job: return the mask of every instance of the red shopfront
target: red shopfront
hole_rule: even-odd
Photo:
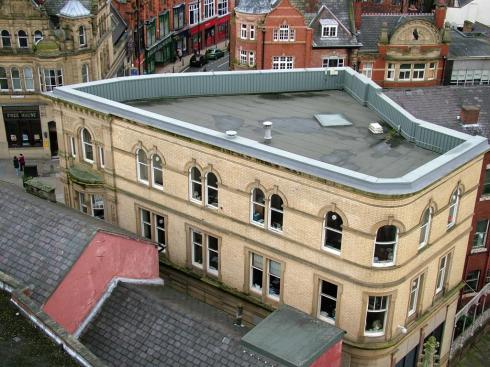
[[[217,19],[216,24],[216,43],[219,43],[224,41],[229,40],[229,30],[230,14],[221,17]]]

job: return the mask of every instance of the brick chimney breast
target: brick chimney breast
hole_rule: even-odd
[[[461,109],[461,115],[460,113],[461,122],[466,125],[467,124],[477,124],[479,119],[480,109],[480,107],[475,105],[463,105]]]

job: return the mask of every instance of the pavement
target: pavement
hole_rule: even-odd
[[[195,71],[203,71],[202,68],[191,68],[197,70],[190,70],[190,58],[192,57],[192,53],[182,57],[182,60],[176,60],[176,62],[167,64],[162,66],[156,66],[155,70],[155,74],[170,73],[175,73]],[[215,46],[208,47],[201,50],[201,54],[204,54],[208,48],[213,48],[217,47],[223,50],[227,50],[228,42],[224,41],[219,43]],[[228,70],[228,67],[222,69],[224,65],[221,65],[218,70]],[[215,61],[220,61],[220,65],[226,60],[223,58]],[[205,69],[210,71],[215,69],[210,69],[209,66]]]
[[[59,159],[35,160],[30,160],[27,156],[26,161],[26,165],[36,165],[38,168],[39,180],[55,187],[56,200],[60,203],[64,204],[64,187],[60,180]],[[21,175],[17,176],[11,160],[0,159],[0,181],[8,182],[20,187],[23,187]]]

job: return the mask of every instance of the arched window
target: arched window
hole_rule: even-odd
[[[2,43],[2,47],[5,48],[11,48],[11,41],[10,34],[7,30],[3,30],[1,33]]]
[[[398,237],[398,228],[393,225],[386,225],[379,228],[376,235],[374,252],[373,261],[373,266],[388,266],[393,265],[395,260],[396,248]]]
[[[206,175],[205,179],[206,195],[206,205],[214,208],[218,208],[218,180],[215,174],[209,171]]]
[[[449,228],[453,227],[456,223],[457,216],[459,204],[459,200],[460,192],[458,188],[453,191],[453,192],[450,199],[449,206],[449,213],[448,217],[447,228]]]
[[[28,91],[34,91],[34,86],[33,71],[31,67],[24,67],[23,72],[24,70],[24,79],[25,89]]]
[[[37,30],[34,33],[34,44],[36,44],[40,42],[43,38],[43,35],[41,31]]]
[[[269,217],[269,228],[278,231],[283,231],[283,201],[281,197],[277,194],[273,194],[270,198]]]
[[[325,215],[324,226],[324,240],[323,244],[326,249],[339,253],[341,250],[342,232],[342,228],[343,222],[340,216],[334,212],[330,211]]]
[[[94,163],[93,143],[91,135],[87,129],[83,128],[81,132],[82,151],[84,160],[90,163]]]
[[[5,68],[1,67],[0,68],[0,90],[3,91],[8,91],[9,89],[8,84],[7,73]]]
[[[427,208],[424,212],[420,229],[419,248],[423,248],[428,243],[430,228],[432,213],[432,212],[431,208]]]
[[[152,167],[152,184],[153,186],[158,188],[163,189],[163,167],[161,158],[156,154],[155,153],[152,157],[151,163]]]
[[[190,200],[201,203],[202,201],[202,178],[200,170],[196,167],[192,167],[189,172],[189,184],[190,196]]]
[[[143,183],[148,184],[148,167],[147,156],[143,149],[138,149],[136,153],[137,165],[137,171],[138,181],[142,182]]]
[[[27,48],[28,46],[28,38],[26,32],[22,30],[19,30],[18,33],[18,43],[20,48]]]
[[[12,89],[15,91],[21,91],[22,89],[20,74],[19,69],[14,67],[14,68],[11,69],[11,75]]]
[[[85,47],[87,45],[86,38],[85,28],[82,26],[80,26],[78,31],[79,33],[79,41],[80,47]]]
[[[90,81],[89,70],[89,66],[87,64],[83,64],[82,67],[82,82],[88,82]]]
[[[251,222],[260,226],[264,226],[265,212],[265,196],[263,192],[258,188],[253,188],[251,195]]]

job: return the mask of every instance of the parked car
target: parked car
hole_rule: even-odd
[[[220,58],[224,56],[224,52],[221,50],[217,48],[211,48],[207,50],[206,51],[205,55],[208,60],[215,60]]]
[[[208,62],[208,61],[205,55],[197,54],[198,55],[193,55],[190,60],[190,66],[201,67]]]

